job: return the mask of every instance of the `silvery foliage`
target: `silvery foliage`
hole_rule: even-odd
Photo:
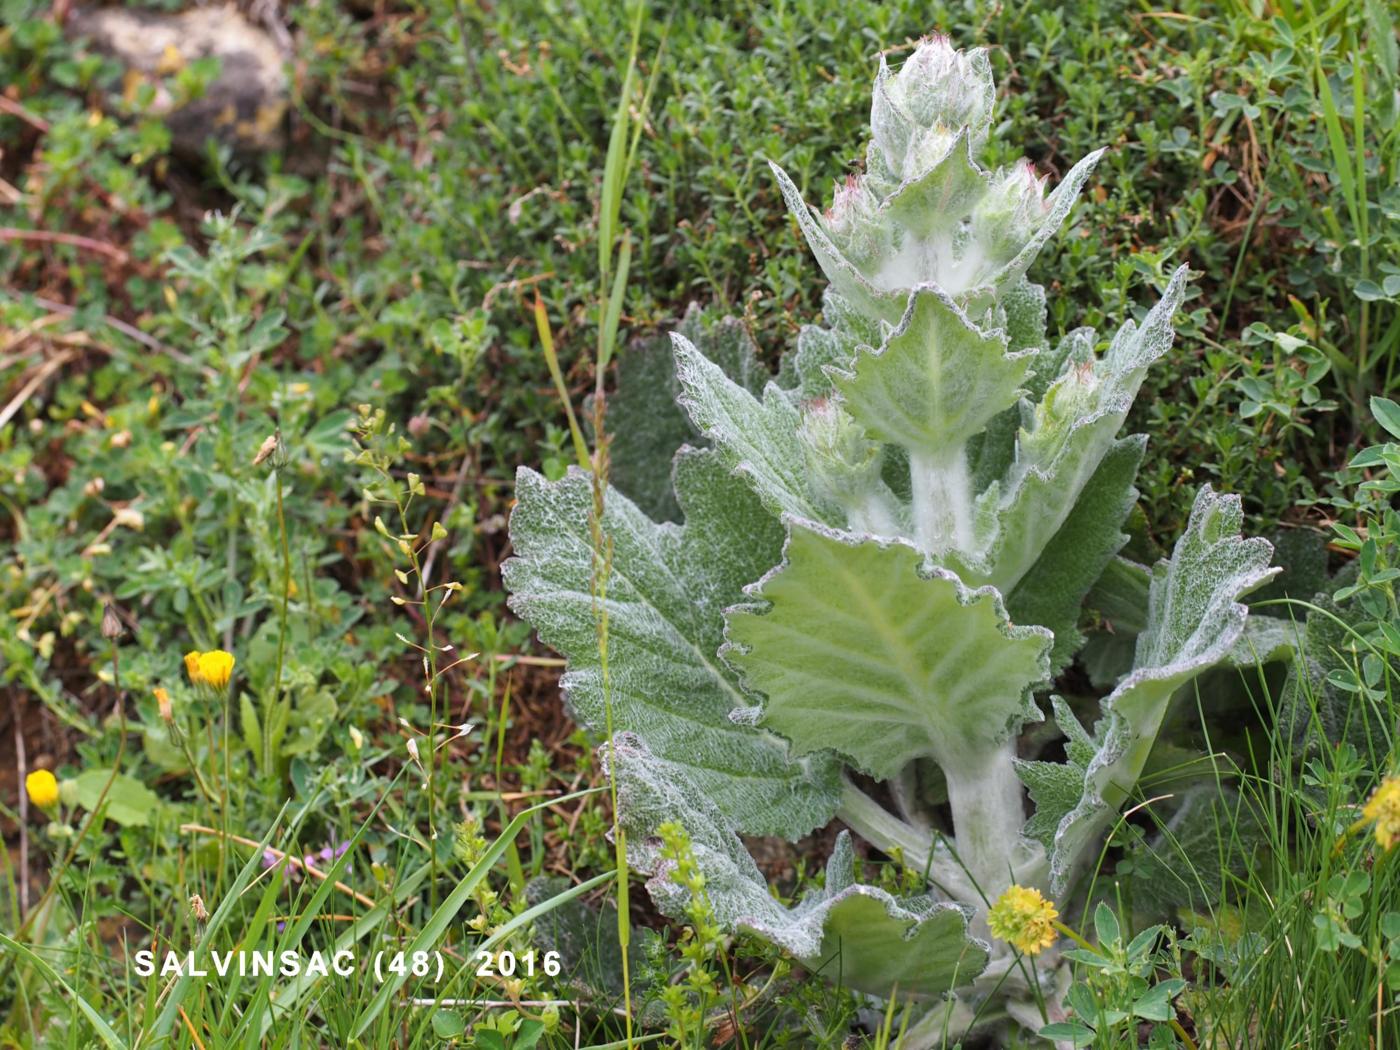
[[[595,591],[591,479],[576,469],[555,483],[521,469],[511,530],[516,556],[505,569],[512,605],[569,664],[562,682],[573,717],[597,730],[606,720],[597,620],[607,607],[608,698],[617,735],[610,756],[631,858],[663,912],[678,916],[686,900],[657,850],[656,827],[677,820],[687,828],[718,918],[772,940],[810,966],[866,992],[945,993],[1015,995],[1026,975],[986,933],[986,907],[1012,880],[1062,896],[1135,784],[1174,691],[1248,644],[1243,596],[1269,579],[1270,545],[1240,538],[1240,502],[1203,488],[1172,557],[1149,570],[1117,560],[1145,437],[1117,435],[1149,366],[1169,350],[1187,276],[1183,266],[1140,325],[1129,320],[1105,345],[1087,328],[1048,343],[1045,290],[1025,277],[1040,248],[1063,224],[1100,154],[1080,161],[1051,192],[1025,162],[994,172],[977,163],[993,119],[994,87],[986,54],[927,40],[895,73],[880,63],[864,173],[839,185],[827,212],[810,210],[785,172],[772,170],[827,279],[824,327],[804,327],[778,381],[737,381],[681,334],[673,338],[680,402],[709,447],[676,454],[672,482],[684,524],[655,523],[617,491],[608,491],[600,530],[612,546],[604,596]],[[1066,764],[1020,761],[1015,744],[1022,725],[1044,717],[1035,700],[1085,641],[1078,628],[1083,599],[1112,563],[1142,578],[1148,605],[1132,668],[1107,698],[1091,732],[1055,697],[1050,702],[1068,741]],[[904,898],[856,881],[851,832],[841,831],[821,888],[789,908],[772,895],[741,836],[802,837],[835,819],[929,877],[926,893]],[[917,786],[932,762],[942,771],[952,823],[946,835],[919,806]],[[855,786],[853,772],[888,784],[899,816]]]

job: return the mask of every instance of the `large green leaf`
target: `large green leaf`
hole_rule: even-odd
[[[971,591],[945,570],[922,568],[923,554],[906,543],[862,538],[792,521],[783,564],[750,590],[763,606],[738,607],[729,611],[727,660],[741,671],[745,685],[766,696],[761,722],[786,736],[800,755],[832,749],[877,779],[891,778],[913,759],[931,754],[947,771],[979,763],[1027,719],[1039,719],[1030,688],[1047,679],[1051,633],[1039,627],[1012,627],[997,593],[989,588]]]
[[[725,928],[750,930],[795,955],[809,967],[851,987],[875,994],[887,994],[895,983],[905,994],[937,995],[975,979],[987,962],[987,945],[966,935],[968,908],[922,896],[902,898],[854,881],[854,857],[848,833],[841,834],[829,862],[824,885],[790,909],[775,899],[759,869],[724,815],[697,782],[690,767],[653,756],[640,739],[625,733],[616,738],[615,765],[620,807],[628,830],[629,858],[638,869],[649,874],[648,891],[664,914],[683,917],[690,892],[673,881],[674,862],[664,855],[657,832],[662,823],[678,820],[686,829],[712,911]]]
[[[838,372],[834,378],[848,411],[877,439],[898,444],[915,453],[935,456],[961,447],[1017,399],[1032,353],[1007,354],[1007,340],[1003,332],[985,332],[975,326],[957,304],[937,288],[920,288],[911,296],[904,317],[879,350],[859,353],[852,372]]]
[[[606,723],[606,703],[611,702],[614,727],[637,733],[657,755],[690,769],[695,784],[745,833],[799,836],[830,819],[837,801],[836,765],[824,755],[793,760],[780,737],[731,722],[730,712],[748,705],[733,676],[716,655],[723,638],[723,609],[742,599],[742,588],[780,559],[781,530],[740,480],[730,477],[716,451],[683,450],[675,460],[676,487],[686,525],[655,524],[619,493],[608,491],[601,531],[611,549],[604,603],[595,600],[591,477],[575,469],[555,484],[526,469],[519,473],[510,535],[517,555],[504,568],[512,608],[534,626],[541,640],[569,658],[562,684],[576,719],[598,732]],[[605,699],[595,605],[608,612],[609,692]]]
[[[1102,704],[1104,715],[1095,728],[1094,753],[1083,770],[1081,799],[1057,826],[1051,860],[1051,879],[1057,890],[1063,889],[1085,847],[1103,830],[1132,789],[1147,760],[1173,691],[1205,670],[1229,657],[1244,631],[1248,610],[1239,600],[1264,583],[1279,570],[1269,568],[1272,547],[1263,539],[1240,539],[1243,514],[1238,497],[1214,494],[1207,485],[1198,494],[1186,529],[1169,560],[1160,561],[1153,569],[1146,628],[1138,638],[1134,669]]]

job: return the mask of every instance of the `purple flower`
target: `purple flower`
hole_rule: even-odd
[[[348,841],[336,844],[332,842],[319,850],[306,854],[299,858],[285,858],[291,862],[286,865],[285,874],[290,881],[299,880],[303,868],[312,868],[324,872],[350,848]],[[284,857],[271,849],[265,849],[262,861],[264,869],[274,868]]]

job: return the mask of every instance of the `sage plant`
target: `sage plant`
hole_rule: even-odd
[[[1243,596],[1271,577],[1269,544],[1240,537],[1240,502],[1203,487],[1173,555],[1149,570],[1118,558],[1146,437],[1118,435],[1148,368],[1169,349],[1187,278],[1182,266],[1140,325],[1129,320],[1107,341],[1086,328],[1049,341],[1045,290],[1025,275],[1044,244],[1065,222],[1100,153],[1079,161],[1052,191],[1025,162],[991,171],[978,162],[993,122],[994,87],[987,55],[929,39],[895,72],[880,62],[864,171],[838,185],[829,210],[811,211],[782,169],[772,170],[827,280],[823,325],[803,328],[779,375],[764,387],[734,381],[687,338],[673,337],[681,404],[711,447],[678,451],[671,473],[684,524],[655,523],[618,492],[608,490],[599,522],[588,475],[576,469],[554,483],[522,468],[510,528],[516,555],[504,570],[513,606],[569,664],[561,685],[578,722],[616,735],[601,749],[615,778],[630,857],[663,913],[683,915],[688,893],[672,879],[656,830],[670,820],[686,827],[712,908],[724,924],[766,937],[813,969],[873,996],[898,991],[935,1000],[922,1030],[966,1023],[995,994],[998,1015],[1038,1023],[1027,962],[987,933],[987,907],[1014,882],[1062,901],[1137,782],[1174,691],[1233,653],[1278,649],[1277,635],[1247,636]],[[1058,696],[1047,701],[1066,740],[1067,762],[1024,761],[1017,752],[1021,727],[1044,717],[1038,700],[1083,645],[1082,603],[1095,585],[1146,596],[1134,661],[1087,730]],[[835,819],[843,824],[821,886],[790,907],[776,899],[743,842],[746,835],[799,839]],[[856,881],[852,832],[920,874],[925,889],[907,897]],[[1043,992],[1065,987],[1054,948],[1036,957]],[[606,660],[596,621],[606,611]]]

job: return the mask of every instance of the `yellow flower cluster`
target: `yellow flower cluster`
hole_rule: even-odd
[[[234,655],[221,649],[203,652],[193,650],[185,655],[184,660],[191,682],[197,685],[204,684],[216,689],[223,689],[228,685],[235,662]]]
[[[1057,908],[1036,889],[1012,885],[994,903],[988,913],[988,926],[993,935],[1009,943],[1026,955],[1034,955],[1053,944],[1056,939],[1055,922],[1058,918]]]
[[[1400,840],[1400,777],[1385,777],[1362,810],[1364,820],[1374,823],[1374,834],[1377,842],[1383,850],[1388,850]]]
[[[51,771],[44,769],[39,769],[28,774],[25,781],[26,791],[31,802],[36,806],[42,809],[52,808],[59,800],[59,789],[57,780]]]

